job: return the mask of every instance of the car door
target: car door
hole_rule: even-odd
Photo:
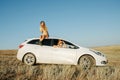
[[[54,52],[52,52],[51,61],[53,61],[54,63],[63,64],[75,64],[76,60],[76,55],[77,49],[67,47],[69,46],[67,45],[71,46],[68,44],[70,42],[64,41],[66,45],[66,47],[62,48],[57,47],[53,47],[52,51]],[[56,39],[52,40],[55,42],[55,45],[57,40]],[[72,43],[71,45],[73,46]]]
[[[51,45],[51,41],[53,40],[49,39],[44,39],[41,44],[42,45],[38,45],[36,48],[36,52],[38,56],[36,57],[38,57],[38,61],[41,63],[50,63],[51,59],[51,52],[52,54]]]

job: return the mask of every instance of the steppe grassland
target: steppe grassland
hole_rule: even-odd
[[[98,50],[104,53],[107,57],[109,62],[107,66],[103,67],[94,67],[91,69],[87,71],[82,71],[78,69],[77,68],[76,66],[68,65],[56,65],[44,64],[32,66],[28,66],[16,59],[17,50],[0,50],[0,80],[120,80],[120,50],[120,46],[107,46],[103,47],[97,47],[92,49]]]

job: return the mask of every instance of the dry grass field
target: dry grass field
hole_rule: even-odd
[[[83,71],[79,70],[76,66],[68,65],[53,65],[43,64],[32,66],[28,66],[17,60],[16,57],[17,50],[0,50],[0,80],[120,80],[120,46],[108,46],[104,47],[97,47],[92,49],[98,50],[106,54],[107,57],[109,62],[106,67],[94,67],[91,69],[87,71]]]

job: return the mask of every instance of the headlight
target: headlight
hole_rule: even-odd
[[[96,54],[104,57],[104,55],[100,52],[96,52]]]
[[[91,50],[91,51],[100,56],[106,57],[101,53],[101,52],[93,50]]]

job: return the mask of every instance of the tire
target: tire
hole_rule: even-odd
[[[87,70],[91,69],[91,67],[95,66],[95,60],[93,59],[94,58],[88,55],[85,55],[81,57],[78,62],[79,68],[82,70]]]
[[[24,63],[28,65],[34,65],[36,63],[36,59],[34,55],[32,53],[28,53],[24,56],[23,61]]]

